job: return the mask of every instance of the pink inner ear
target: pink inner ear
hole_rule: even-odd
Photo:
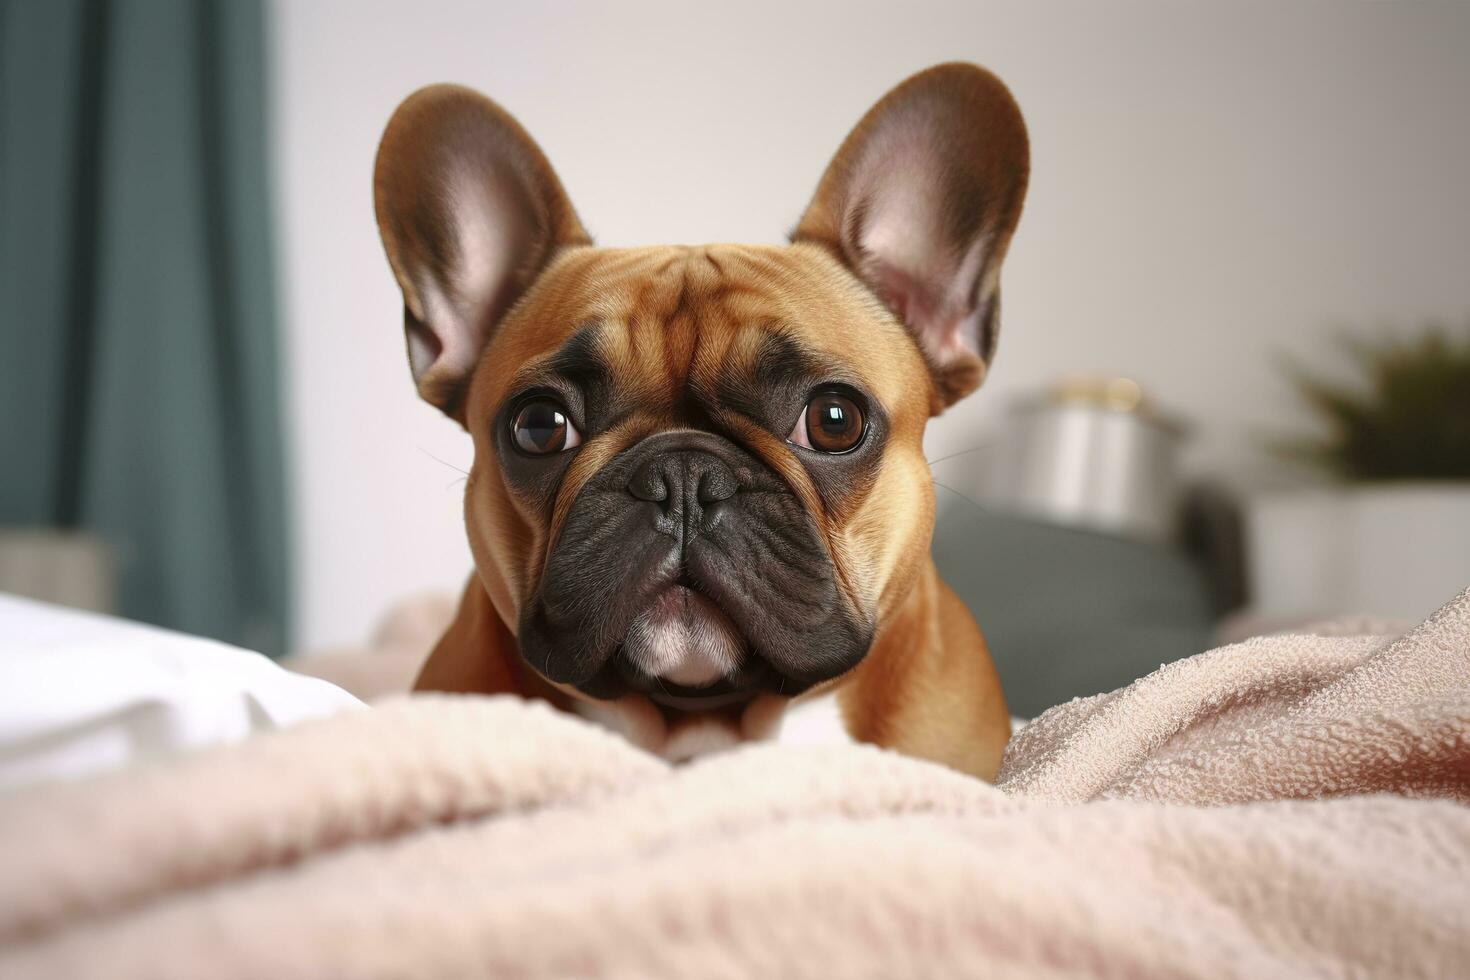
[[[929,129],[918,122],[894,125],[891,132],[877,136],[863,158],[854,181],[853,200],[864,203],[850,212],[858,227],[847,228],[849,241],[856,240],[857,263],[864,277],[895,314],[909,327],[932,362],[941,368],[962,357],[980,358],[976,276],[980,273],[985,253],[985,240],[955,245],[945,226],[947,201],[941,185],[944,164],[935,149]]]
[[[891,311],[907,325],[931,360],[942,367],[961,357],[980,358],[975,282],[983,256],[983,243],[976,243],[963,258],[954,259],[902,224],[880,236],[867,236],[861,263],[863,275]]]
[[[943,368],[960,358],[978,359],[980,355],[976,342],[978,332],[977,311],[970,305],[952,295],[936,296],[922,280],[898,269],[872,262],[867,273],[868,280],[892,312],[907,325],[932,363]]]
[[[445,213],[452,221],[454,260],[441,269],[427,269],[415,285],[422,304],[426,336],[409,335],[410,362],[416,381],[466,378],[482,354],[490,327],[502,311],[497,308],[516,273],[517,245],[527,237],[525,209],[518,207],[501,181],[487,181],[486,174],[458,169],[444,176]]]
[[[432,331],[421,322],[410,321],[406,323],[408,351],[412,376],[417,381],[428,371],[442,351],[442,345]]]

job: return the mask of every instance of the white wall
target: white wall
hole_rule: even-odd
[[[371,221],[370,174],[377,137],[397,101],[421,84],[450,79],[483,89],[512,110],[548,151],[591,230],[606,244],[720,240],[777,241],[794,222],[831,152],[866,107],[906,74],[944,59],[978,60],[1009,82],[1030,122],[1033,164],[1030,198],[1004,274],[1005,306],[998,363],[985,389],[932,428],[932,455],[968,448],[1013,393],[1071,370],[1126,373],[1196,422],[1195,463],[1234,474],[1259,468],[1259,433],[1292,423],[1297,410],[1272,365],[1279,351],[1313,352],[1335,324],[1416,326],[1430,316],[1464,323],[1470,308],[1470,5],[1085,3],[486,3],[277,0],[274,112],[291,408],[302,645],[360,640],[391,597],[422,588],[458,588],[468,567],[455,465],[467,465],[468,438],[415,399],[402,354],[399,303]]]

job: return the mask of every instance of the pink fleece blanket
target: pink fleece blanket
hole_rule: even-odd
[[[0,977],[704,977],[1464,975],[1470,965],[1470,596],[1467,592],[1404,637],[1289,635],[1254,639],[1168,666],[1121,691],[1053,708],[1013,740],[997,787],[872,748],[758,746],[673,768],[578,720],[517,700],[419,697],[305,726],[160,768],[23,794],[0,804]]]

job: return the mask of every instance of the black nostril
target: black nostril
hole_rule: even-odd
[[[681,520],[702,523],[706,518],[705,509],[735,496],[739,489],[737,477],[729,465],[712,454],[694,451],[673,451],[661,454],[642,463],[628,480],[627,490],[635,499],[660,505],[660,510],[667,516],[683,515]]]
[[[627,487],[632,496],[640,500],[661,503],[669,498],[669,490],[663,457],[657,457],[648,461],[636,469],[629,481]]]

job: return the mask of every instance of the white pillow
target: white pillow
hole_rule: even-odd
[[[41,782],[85,776],[244,738],[252,733],[363,706],[360,700],[328,682],[291,673],[262,655],[212,641],[103,616],[74,611],[0,594],[0,793]]]

